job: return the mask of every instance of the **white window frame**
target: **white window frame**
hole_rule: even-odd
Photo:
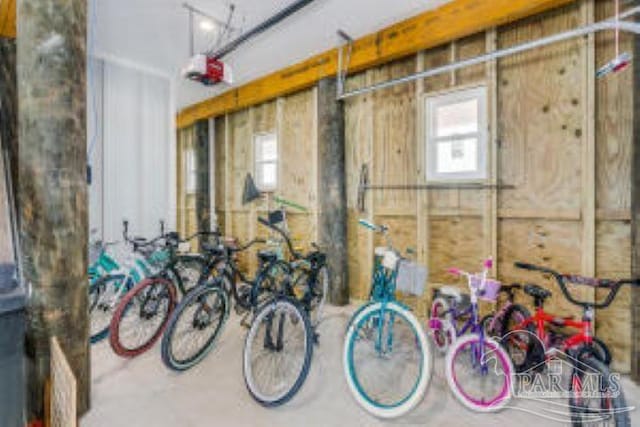
[[[427,182],[445,183],[452,182],[478,182],[488,180],[488,166],[487,162],[488,142],[488,125],[487,85],[483,85],[451,91],[425,95],[425,132],[426,176]],[[441,137],[437,137],[436,110],[441,107],[464,102],[473,99],[478,99],[478,131]],[[437,143],[444,141],[464,140],[469,138],[477,138],[478,143],[477,152],[477,167],[476,171],[452,172],[437,172]]]
[[[197,164],[195,148],[191,147],[184,151],[184,172],[185,186],[184,184],[186,194],[195,194],[197,191]]]
[[[254,174],[256,187],[262,192],[273,192],[277,190],[279,182],[279,147],[278,134],[275,132],[264,132],[253,134],[254,160]],[[275,140],[276,148],[276,156],[275,160],[264,160],[258,158],[258,144],[262,142],[267,137],[271,137]],[[276,170],[275,183],[272,185],[266,185],[262,180],[263,175],[259,173],[259,169],[266,164],[274,164]]]

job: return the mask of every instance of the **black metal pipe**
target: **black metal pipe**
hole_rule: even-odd
[[[221,48],[214,52],[207,52],[207,55],[219,59],[230,53],[236,49],[242,44],[272,27],[316,0],[298,0],[288,6],[250,30],[241,35],[236,39],[230,42]]]

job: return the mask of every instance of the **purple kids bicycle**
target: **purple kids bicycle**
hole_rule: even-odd
[[[460,402],[469,409],[480,412],[492,412],[502,409],[511,399],[511,388],[514,378],[514,369],[507,353],[494,339],[485,335],[479,316],[478,307],[479,299],[495,301],[500,289],[500,282],[486,278],[492,266],[492,259],[487,259],[481,273],[469,273],[453,267],[447,271],[453,274],[466,277],[470,293],[464,294],[454,287],[441,287],[433,302],[428,326],[435,344],[440,351],[447,354],[445,364],[447,381],[453,393]]]

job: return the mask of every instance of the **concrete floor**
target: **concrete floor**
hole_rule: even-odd
[[[343,374],[341,358],[344,332],[351,309],[329,307],[327,316],[319,328],[320,345],[315,348],[309,377],[300,392],[287,404],[277,409],[265,409],[254,402],[246,390],[243,379],[241,361],[245,330],[240,326],[238,317],[231,317],[217,346],[202,363],[189,371],[179,374],[165,368],[160,358],[158,346],[137,359],[125,360],[114,355],[106,342],[92,348],[92,410],[80,421],[83,427],[109,427],[178,426],[182,427],[243,426],[341,426],[422,426],[426,425],[479,426],[517,425],[517,427],[564,424],[539,416],[551,405],[518,399],[513,401],[510,407],[497,414],[475,414],[463,408],[450,393],[444,375],[443,358],[436,356],[432,381],[423,402],[409,415],[393,421],[382,421],[372,417],[358,406],[349,393]],[[627,378],[622,378],[628,406],[640,407],[640,388]],[[632,425],[640,427],[640,409],[631,413]]]

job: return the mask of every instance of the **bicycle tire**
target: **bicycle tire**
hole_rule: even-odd
[[[439,328],[433,328],[429,327],[430,335],[435,345],[435,346],[442,355],[446,354],[449,348],[450,348],[457,338],[453,321],[453,317],[450,311],[450,305],[447,299],[443,297],[435,297],[431,305],[429,320],[429,326],[431,326],[432,320],[438,320],[442,323]]]
[[[115,281],[121,281],[125,279],[125,277],[121,275],[109,275],[101,277],[90,285],[89,290],[89,313],[91,326],[90,339],[90,344],[95,344],[103,340],[109,335],[110,323],[113,316],[113,312],[116,305],[108,307],[104,306],[99,306],[100,296],[105,293],[105,288]],[[108,309],[110,313],[107,320],[104,325],[100,324],[96,326],[94,332],[94,321],[96,317],[97,310],[101,310],[106,313]],[[128,280],[127,283],[119,285],[130,287]],[[127,290],[126,290],[122,292],[123,296]]]
[[[496,412],[502,409],[507,405],[511,398],[511,392],[514,379],[514,367],[510,357],[506,350],[496,341],[488,337],[484,337],[484,345],[489,348],[494,359],[499,362],[503,371],[500,373],[497,368],[488,368],[488,373],[494,373],[499,377],[507,379],[507,383],[501,388],[501,394],[496,397],[497,402],[491,401],[487,402],[483,399],[475,399],[471,397],[460,388],[461,381],[457,381],[454,366],[456,356],[463,347],[468,345],[473,349],[474,343],[480,340],[480,334],[469,334],[462,337],[454,343],[447,355],[446,360],[446,377],[450,388],[457,400],[470,410],[485,413]],[[485,378],[488,375],[483,374]],[[488,357],[484,355],[481,357]]]
[[[576,384],[574,381],[576,377],[582,379],[589,369],[601,378],[598,382],[599,387],[599,391],[605,391],[613,388],[617,390],[616,395],[609,400],[599,402],[601,406],[608,403],[611,407],[604,410],[603,413],[610,412],[616,427],[627,427],[631,425],[630,416],[629,412],[621,385],[614,386],[611,382],[611,375],[608,366],[596,356],[594,351],[584,353],[574,361],[574,370],[572,374],[572,380],[570,384],[572,392],[569,399],[569,406],[571,415],[571,419],[573,427],[584,426],[582,414],[586,412],[583,400],[576,395],[575,390]],[[592,419],[591,423],[600,421]]]
[[[162,334],[169,318],[176,305],[176,292],[174,284],[169,280],[159,277],[144,279],[129,291],[120,302],[113,317],[110,327],[109,335],[111,347],[116,354],[122,357],[129,358],[135,357],[145,352],[152,347]],[[144,298],[143,291],[151,291],[147,288],[157,285],[163,286],[167,291],[165,295],[168,300],[166,312],[160,323],[154,332],[149,338],[136,346],[131,348],[123,344],[121,334],[122,321],[125,314],[132,308],[132,304],[135,303],[134,299],[139,298]]]
[[[522,336],[528,336],[526,345],[527,349],[520,349],[525,352],[520,361],[514,359],[512,348],[509,344],[509,339],[514,332],[509,329],[509,321],[513,318],[517,323],[521,323],[522,321],[531,317],[529,310],[525,307],[519,304],[513,304],[505,313],[502,319],[501,327],[500,342],[506,350],[510,357],[516,373],[526,372],[534,366],[543,366],[544,358],[544,349],[542,343],[538,338],[533,324],[528,325]]]
[[[612,356],[610,351],[608,347],[603,341],[596,337],[593,337],[593,349],[596,355],[602,362],[608,366],[610,365],[612,360]]]
[[[344,374],[351,393],[359,405],[371,414],[379,418],[386,419],[397,418],[409,412],[423,400],[431,378],[433,363],[430,347],[418,319],[409,310],[394,302],[385,303],[377,302],[365,306],[356,312],[350,323],[345,339],[343,354],[343,364]],[[374,401],[361,386],[361,381],[357,377],[354,359],[354,344],[359,335],[361,327],[384,311],[394,313],[407,321],[413,331],[415,339],[414,343],[419,349],[421,357],[418,375],[408,394],[396,402],[389,404],[384,404]],[[382,317],[386,317],[383,312]]]
[[[492,337],[499,336],[499,332],[496,329],[498,321],[499,320],[495,320],[495,314],[487,314],[480,320],[480,324],[484,332],[485,336]],[[490,327],[493,326],[493,328]]]
[[[246,337],[243,353],[243,373],[246,387],[253,399],[263,406],[272,407],[283,405],[293,398],[303,385],[308,375],[312,357],[314,332],[308,315],[296,299],[287,296],[276,296],[262,305],[256,312]],[[265,321],[270,329],[273,318],[266,318],[280,309],[292,310],[296,317],[298,322],[302,322],[304,333],[304,354],[300,370],[292,384],[283,391],[273,395],[268,395],[260,386],[256,380],[255,370],[251,363],[254,339],[258,336],[259,329]],[[283,323],[286,317],[284,312],[280,317],[280,322],[278,326],[278,331],[281,335],[284,329]],[[271,355],[275,351],[282,352],[284,347],[278,350],[269,349]],[[263,347],[267,347],[266,334]],[[279,335],[278,344],[282,343]],[[269,328],[269,337],[272,332]]]
[[[228,319],[230,308],[230,303],[228,293],[224,290],[219,280],[212,283],[206,283],[191,291],[178,305],[171,315],[167,324],[166,330],[162,338],[161,353],[163,363],[169,368],[175,371],[184,371],[191,368],[201,362],[214,347]],[[213,333],[194,354],[187,358],[183,359],[179,359],[173,350],[174,337],[177,332],[177,327],[183,315],[189,316],[188,309],[195,304],[203,304],[206,299],[207,295],[214,295],[219,298],[215,301],[222,301],[222,314],[216,324],[211,323]],[[199,314],[199,307],[193,315],[192,327],[197,330],[200,326],[195,324],[196,318]]]

